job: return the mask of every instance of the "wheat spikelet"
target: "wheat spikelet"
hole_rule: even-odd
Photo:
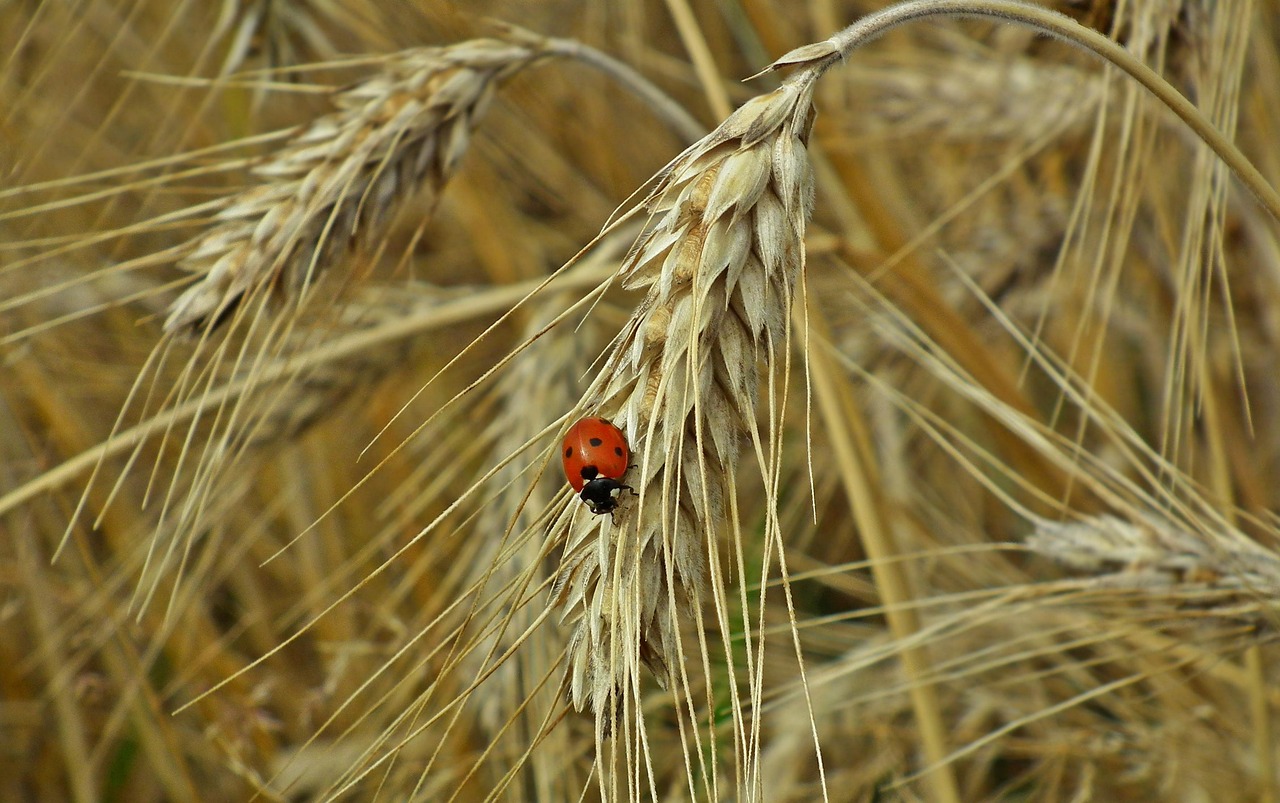
[[[558,596],[574,626],[569,651],[568,684],[573,705],[606,715],[621,690],[635,683],[641,659],[664,681],[679,652],[676,617],[699,609],[709,553],[714,556],[714,539],[725,521],[741,439],[756,433],[758,361],[768,361],[783,347],[794,285],[804,260],[802,240],[813,194],[806,144],[813,117],[811,98],[816,71],[804,70],[772,92],[753,99],[670,164],[646,202],[654,218],[618,271],[625,288],[648,288],[581,406],[613,421],[628,437],[639,470],[628,475],[640,498],[624,504],[616,527],[574,503],[553,532],[569,532],[566,553],[557,580]]]
[[[431,202],[451,177],[468,146],[477,118],[483,114],[498,82],[531,62],[540,52],[530,47],[493,40],[475,40],[448,47],[407,50],[388,59],[382,73],[340,93],[334,99],[339,111],[313,121],[282,149],[253,170],[262,182],[232,198],[216,216],[217,225],[192,241],[180,265],[202,277],[173,303],[164,327],[168,331],[215,325],[233,311],[242,299],[268,288],[301,290],[387,214],[397,200],[419,189],[430,194]]]

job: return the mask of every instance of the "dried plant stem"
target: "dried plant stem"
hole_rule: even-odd
[[[478,122],[502,81],[533,62],[552,56],[574,57],[607,73],[648,101],[685,137],[696,138],[698,125],[638,73],[591,48],[562,39],[547,39],[509,28],[510,41],[472,40],[448,47],[410,49],[387,58],[380,74],[335,95],[336,112],[314,120],[253,169],[258,185],[222,201],[214,227],[187,243],[181,265],[202,277],[172,304],[165,328],[170,331],[214,326],[239,307],[244,299],[267,290],[304,289],[339,257],[346,245],[360,245],[406,196],[420,192],[432,204],[456,170]]]
[[[1268,704],[1268,692],[1270,685],[1265,658],[1259,645],[1253,645],[1246,650],[1245,657],[1246,670],[1250,681],[1248,689],[1253,739],[1253,749],[1259,767],[1258,772],[1264,788],[1262,803],[1275,803],[1277,796],[1277,781],[1275,771],[1274,751],[1275,747],[1271,708]]]
[[[706,128],[682,106],[637,70],[609,54],[575,39],[553,37],[549,38],[506,23],[500,23],[498,27],[506,38],[516,41],[528,41],[549,56],[556,56],[574,60],[589,66],[608,76],[642,100],[677,134],[687,141],[695,141],[706,134]]]
[[[25,583],[30,602],[27,607],[35,623],[34,631],[39,638],[35,652],[39,668],[51,678],[58,677],[60,668],[68,664],[64,640],[59,638],[55,615],[56,609],[46,586],[38,581],[42,574],[41,558],[34,553],[34,543],[23,537],[14,538],[21,569],[17,574]],[[61,748],[68,757],[89,755],[89,741],[82,711],[75,703],[74,694],[51,685],[49,697],[52,712],[50,716]],[[67,765],[67,775],[74,798],[78,801],[90,801],[96,799],[100,781],[95,777],[94,768],[86,761],[70,761]]]
[[[794,64],[810,64],[823,59],[822,69],[829,68],[852,52],[899,25],[930,17],[968,17],[990,19],[1023,25],[1062,40],[1094,54],[1127,73],[1153,94],[1196,133],[1228,166],[1276,220],[1280,220],[1280,195],[1241,151],[1187,99],[1162,77],[1118,43],[1058,12],[1012,0],[909,0],[868,15],[827,40],[797,48],[774,62],[769,69],[777,69]]]
[[[927,766],[934,768],[925,775],[935,801],[957,803],[961,800],[951,764],[943,762],[949,753],[942,710],[935,685],[926,680],[930,673],[928,651],[911,643],[921,624],[917,610],[910,604],[914,599],[904,562],[897,559],[900,552],[879,502],[885,496],[876,469],[876,460],[868,428],[844,378],[846,376],[820,347],[809,351],[814,394],[823,417],[823,442],[831,447],[860,536],[891,631],[902,647],[900,656],[903,672],[908,681],[913,710],[921,734]],[[826,341],[826,326],[817,308],[809,311],[811,327]]]
[[[687,0],[666,0],[666,4],[675,22],[681,37],[692,59],[696,72],[705,92],[712,111],[718,117],[726,117],[732,112],[732,106],[708,44],[700,29],[697,19]]]

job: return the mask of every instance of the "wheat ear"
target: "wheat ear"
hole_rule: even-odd
[[[315,120],[253,170],[261,183],[228,199],[215,218],[218,224],[190,242],[180,265],[202,277],[171,304],[165,330],[199,329],[222,321],[246,298],[270,288],[301,290],[359,240],[404,196],[421,191],[431,204],[454,172],[467,148],[477,119],[483,114],[499,82],[541,55],[535,47],[492,40],[472,40],[448,47],[405,50],[387,59],[382,72],[335,95],[338,111]]]
[[[776,90],[753,99],[669,164],[646,201],[651,220],[618,271],[624,287],[648,290],[624,328],[580,407],[609,418],[626,433],[637,465],[626,477],[639,496],[624,499],[616,523],[572,503],[556,527],[568,542],[557,580],[557,597],[573,625],[568,658],[568,692],[576,708],[592,707],[599,718],[610,713],[624,688],[636,688],[641,660],[664,682],[679,653],[677,617],[700,611],[708,560],[716,560],[715,539],[726,519],[741,440],[757,432],[756,409],[760,364],[769,362],[784,344],[794,285],[804,262],[803,237],[812,202],[813,182],[806,146],[813,119],[812,94],[818,70],[800,70]]]
[[[1067,523],[1038,520],[1026,543],[1032,550],[1071,568],[1097,576],[1107,587],[1126,588],[1197,586],[1216,591],[1239,592],[1259,600],[1273,600],[1280,595],[1280,556],[1233,530],[1208,533],[1194,533],[1151,515],[1132,521],[1105,514]]]

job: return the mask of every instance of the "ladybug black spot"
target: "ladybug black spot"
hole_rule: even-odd
[[[574,451],[572,446],[566,448],[564,455],[565,458],[570,458]]]
[[[590,446],[597,447],[602,446],[603,440],[597,437],[594,437],[589,439]]]
[[[620,447],[615,447],[614,451],[617,456],[621,457],[623,454],[623,449]]]
[[[580,473],[581,477],[585,480],[594,480],[599,474],[598,468],[592,464],[581,468]]]

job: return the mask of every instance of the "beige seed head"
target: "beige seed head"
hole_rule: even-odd
[[[616,520],[591,514],[575,500],[553,528],[552,536],[568,538],[555,595],[574,627],[569,650],[568,685],[572,703],[605,718],[637,679],[641,661],[664,682],[681,654],[676,619],[700,609],[708,560],[714,560],[736,471],[740,441],[754,432],[760,366],[773,358],[784,343],[793,288],[804,261],[803,240],[813,187],[806,146],[813,116],[811,100],[815,71],[798,72],[778,89],[753,99],[671,163],[646,201],[652,218],[618,272],[624,287],[647,290],[580,407],[610,419],[628,436],[636,466],[626,477],[640,497],[624,499]]]
[[[1280,559],[1253,541],[1235,532],[1216,533],[1211,537],[1186,531],[1153,516],[1134,522],[1107,515],[1071,522],[1037,521],[1035,532],[1027,538],[1027,543],[1034,551],[1072,568],[1093,574],[1137,577],[1141,575],[1162,576],[1167,584],[1212,578],[1215,587],[1253,590],[1273,597],[1280,593]]]
[[[253,170],[262,183],[228,199],[213,228],[191,241],[181,266],[202,276],[171,305],[164,329],[171,331],[216,325],[245,298],[268,290],[299,292],[366,235],[400,201],[421,190],[431,203],[452,175],[469,144],[471,133],[499,82],[540,55],[531,47],[492,40],[475,40],[444,48],[419,48],[394,54],[379,74],[336,95],[337,111],[313,121],[284,147]]]
[[[1099,587],[1125,591],[1140,590],[1149,601],[1159,600],[1158,590],[1203,592],[1197,603],[1209,615],[1258,626],[1275,627],[1275,598],[1280,595],[1280,557],[1231,528],[1209,533],[1192,532],[1153,515],[1132,521],[1106,515],[1070,522],[1037,521],[1035,532],[1026,538],[1029,548],[1066,566],[1090,574]]]

